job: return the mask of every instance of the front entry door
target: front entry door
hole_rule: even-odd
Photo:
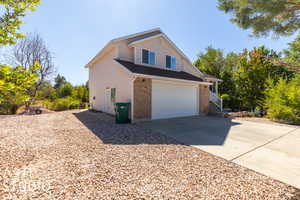
[[[111,89],[109,88],[110,89],[106,89],[105,92],[105,112],[112,114],[113,114],[112,104],[111,99]]]

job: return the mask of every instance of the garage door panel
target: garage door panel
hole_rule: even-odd
[[[152,90],[152,118],[155,119],[165,118],[178,117],[197,115],[198,113],[197,86],[195,85],[173,84],[175,83],[153,81]]]

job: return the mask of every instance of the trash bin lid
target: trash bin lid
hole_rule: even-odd
[[[130,102],[118,102],[114,104],[118,106],[123,106],[130,105]]]

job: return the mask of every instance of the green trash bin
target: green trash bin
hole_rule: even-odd
[[[115,111],[116,123],[121,124],[125,123],[129,123],[130,121],[129,117],[129,113],[130,103],[115,103]]]

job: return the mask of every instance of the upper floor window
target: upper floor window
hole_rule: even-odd
[[[155,65],[155,53],[144,49],[142,51],[142,63],[147,64]]]
[[[166,68],[172,69],[176,69],[176,58],[174,57],[168,56],[167,54],[166,59]]]

